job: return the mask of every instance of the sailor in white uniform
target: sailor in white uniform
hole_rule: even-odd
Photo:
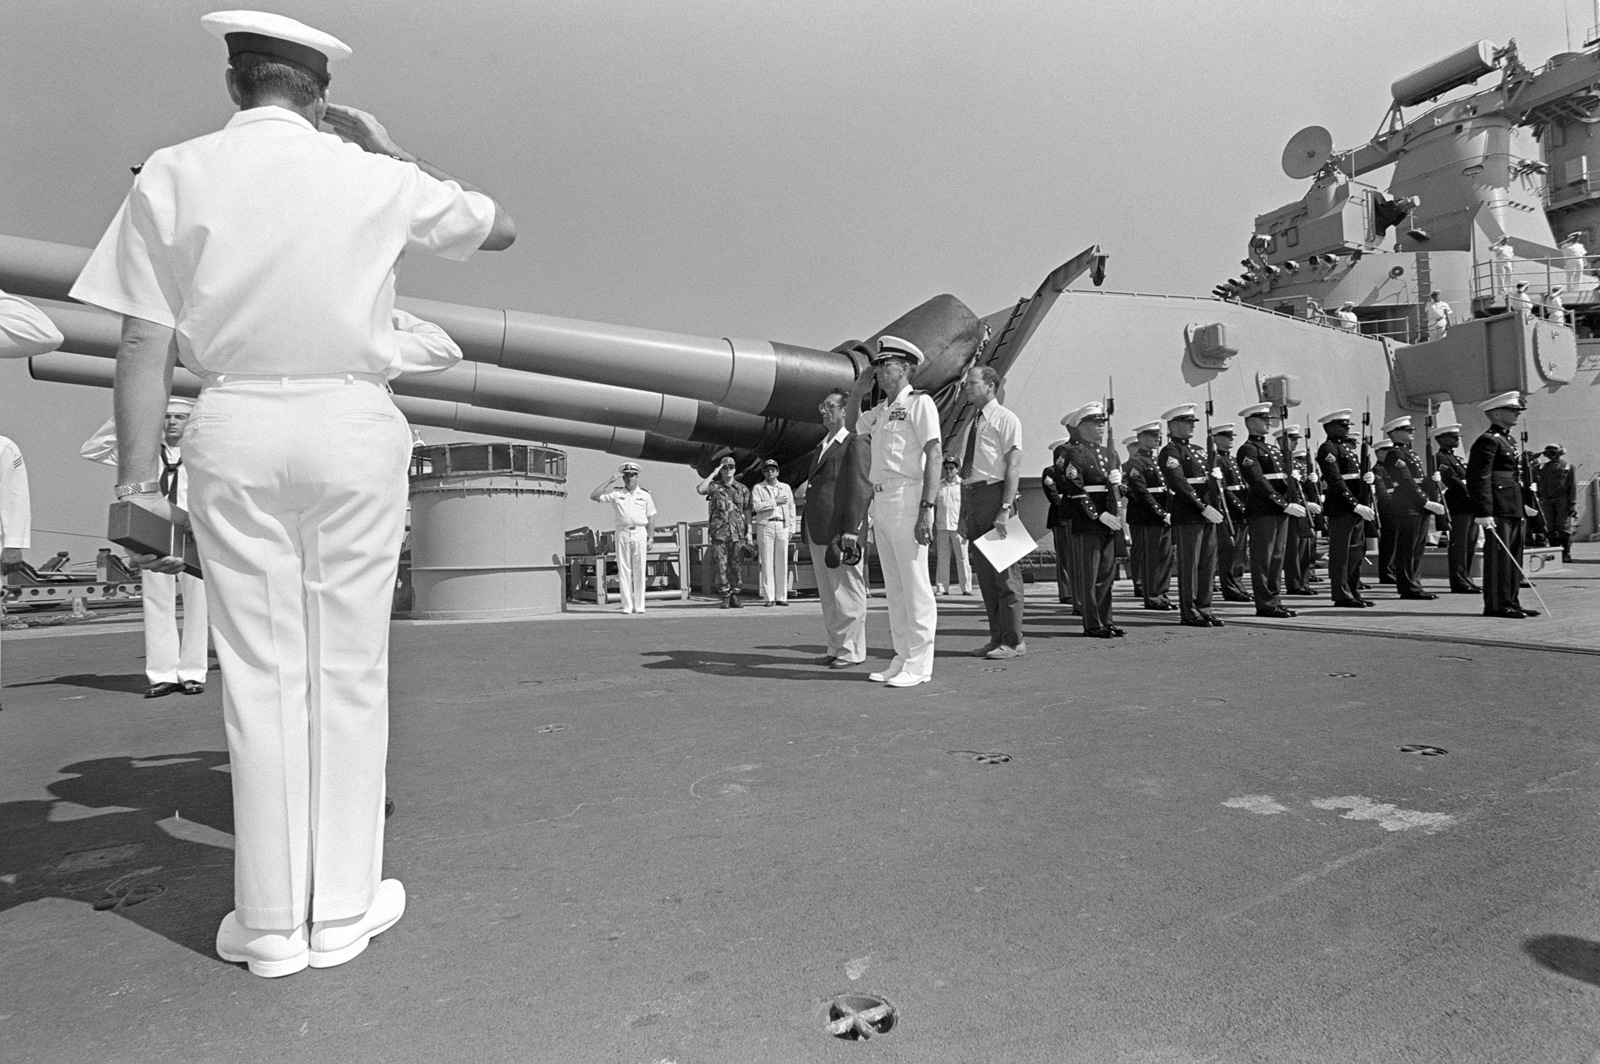
[[[649,545],[653,537],[654,517],[657,511],[651,494],[637,483],[642,468],[632,461],[621,464],[619,470],[591,493],[590,500],[611,504],[615,512],[614,538],[618,569],[621,612],[642,614],[645,610],[645,587]]]
[[[868,677],[896,688],[916,686],[932,679],[938,606],[930,581],[928,558],[942,464],[941,430],[937,408],[929,395],[912,389],[909,378],[922,359],[920,348],[908,341],[887,335],[880,338],[872,362],[873,373],[858,378],[848,404],[853,430],[870,440],[873,521],[888,602],[895,657],[887,668]],[[861,414],[860,402],[874,378],[889,398]]]
[[[396,264],[408,249],[463,261],[476,249],[499,250],[515,240],[515,224],[492,199],[400,149],[372,115],[327,103],[328,63],[351,54],[338,39],[282,16],[247,10],[208,14],[201,23],[228,44],[227,90],[241,109],[224,129],[152,154],[72,290],[73,298],[124,316],[115,395],[120,460],[117,493],[166,516],[171,510],[157,483],[159,430],[171,349],[205,384],[183,440],[189,495],[222,677],[234,799],[235,905],[217,932],[218,955],[268,977],[346,962],[401,918],[406,894],[398,880],[381,880],[388,717],[388,622],[403,530],[411,436],[385,385],[399,346],[391,324]],[[177,559],[134,559],[175,572]]]
[[[181,571],[177,575],[147,570],[141,576],[146,675],[149,685],[144,697],[155,698],[178,692],[188,695],[202,694],[208,666],[208,617],[203,579]],[[183,465],[180,441],[195,402],[175,396],[167,401],[160,455],[160,491],[175,508],[188,510],[188,475]],[[116,422],[113,416],[80,449],[81,458],[117,467]],[[180,594],[185,608],[181,634],[177,618],[177,599]]]

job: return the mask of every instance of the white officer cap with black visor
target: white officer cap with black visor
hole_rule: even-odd
[[[915,367],[923,361],[923,353],[914,343],[894,336],[884,335],[878,339],[875,352],[870,359],[874,366],[890,359],[901,359],[907,362],[911,367]]]
[[[1148,434],[1152,434],[1159,437],[1163,428],[1163,423],[1160,421],[1153,421],[1135,427],[1133,431],[1136,437]]]
[[[1436,426],[1432,433],[1435,438],[1451,435],[1459,436],[1461,432],[1462,427],[1458,422]]]
[[[325,83],[329,80],[328,63],[350,57],[352,49],[339,39],[291,18],[273,13],[250,10],[229,10],[207,14],[201,18],[202,27],[227,44],[230,57],[245,52],[269,55],[307,69]]]
[[[1526,404],[1520,392],[1513,390],[1501,394],[1486,400],[1478,404],[1478,409],[1486,413],[1494,410],[1510,408],[1520,410],[1526,410]]]
[[[1178,406],[1168,410],[1162,414],[1161,420],[1168,423],[1179,420],[1199,421],[1198,405],[1190,403]]]
[[[1061,419],[1061,424],[1069,429],[1074,428],[1086,421],[1104,421],[1108,419],[1101,401],[1093,401],[1074,410]]]
[[[1415,431],[1410,415],[1401,415],[1381,425],[1381,431],[1387,434],[1396,431]]]
[[[1322,416],[1318,419],[1319,423],[1325,426],[1337,422],[1343,422],[1348,423],[1352,420],[1353,410],[1350,408],[1343,408],[1329,413]]]
[[[622,463],[619,467],[619,473],[624,475],[631,474],[637,475],[641,473],[641,467],[636,463],[630,461]]]
[[[1232,422],[1224,422],[1222,423],[1214,424],[1211,429],[1211,436],[1226,435],[1235,435],[1236,431],[1236,424]]]
[[[1237,415],[1242,419],[1247,419],[1251,417],[1262,417],[1271,419],[1273,415],[1273,407],[1271,403],[1256,403],[1241,409]]]

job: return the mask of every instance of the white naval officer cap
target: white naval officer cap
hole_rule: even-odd
[[[1514,408],[1520,410],[1526,409],[1526,405],[1519,391],[1512,390],[1493,397],[1478,404],[1478,410],[1485,412],[1506,408]]]
[[[1326,425],[1339,421],[1347,422],[1351,421],[1353,412],[1352,408],[1343,408],[1324,415],[1318,419],[1319,424]]]
[[[924,358],[922,351],[914,344],[907,340],[884,334],[877,340],[877,349],[871,358],[871,364],[877,364],[891,358],[905,359],[911,367],[917,366]]]
[[[1161,415],[1162,422],[1171,422],[1177,420],[1199,420],[1197,404],[1190,403],[1178,406],[1168,410]]]
[[[1459,435],[1462,427],[1459,423],[1451,423],[1437,426],[1432,434],[1436,437],[1447,435]]]
[[[1138,426],[1133,430],[1136,435],[1153,434],[1158,435],[1162,432],[1163,424],[1161,421],[1153,421]]]
[[[1238,416],[1242,418],[1259,417],[1272,418],[1273,407],[1271,403],[1256,403],[1240,410]]]
[[[1222,423],[1214,424],[1211,429],[1211,436],[1224,435],[1235,435],[1236,424],[1231,422],[1224,422]]]
[[[1099,401],[1092,401],[1074,410],[1061,419],[1061,424],[1068,428],[1073,428],[1088,420],[1106,420],[1103,403]]]
[[[636,463],[629,461],[621,464],[618,469],[619,473],[624,474],[632,473],[637,474],[641,473],[641,467]]]
[[[1381,431],[1387,433],[1399,430],[1414,431],[1414,427],[1412,423],[1412,418],[1408,415],[1403,415],[1389,421],[1382,425]]]
[[[207,14],[201,18],[202,27],[227,43],[230,57],[241,52],[251,52],[271,55],[308,69],[324,81],[329,77],[328,62],[350,57],[352,49],[337,38],[291,18],[273,13],[250,10],[229,10]]]

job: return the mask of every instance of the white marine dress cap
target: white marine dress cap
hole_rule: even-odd
[[[1184,404],[1168,410],[1161,417],[1162,422],[1169,422],[1182,419],[1198,420],[1198,404]]]
[[[1436,426],[1433,433],[1434,437],[1453,434],[1459,435],[1462,427],[1459,423],[1453,423]]]
[[[1062,419],[1061,424],[1069,428],[1076,427],[1086,420],[1106,420],[1102,401],[1093,401],[1082,406],[1069,413]]]
[[[1324,415],[1318,419],[1319,424],[1326,425],[1332,422],[1339,421],[1344,421],[1349,422],[1352,418],[1353,410],[1350,408],[1336,410]]]
[[[1399,429],[1409,430],[1413,430],[1412,418],[1408,415],[1404,415],[1393,419],[1381,426],[1381,432],[1388,433]]]
[[[1260,417],[1271,417],[1273,408],[1272,404],[1268,403],[1259,403],[1248,406],[1238,412],[1239,418]]]
[[[1527,409],[1520,392],[1513,390],[1493,397],[1478,404],[1478,410],[1485,412],[1504,408]]]

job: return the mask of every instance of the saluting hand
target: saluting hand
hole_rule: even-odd
[[[358,109],[329,103],[323,118],[323,124],[330,132],[368,152],[395,157],[404,157],[406,153],[397,145],[374,115]]]

